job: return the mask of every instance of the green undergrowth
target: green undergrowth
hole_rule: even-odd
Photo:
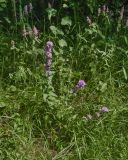
[[[128,114],[127,73],[128,65],[127,46],[122,44],[127,43],[127,38],[121,36],[120,41],[117,41],[118,37],[114,34],[111,39],[106,38],[99,31],[95,25],[85,31],[84,29],[75,36],[74,44],[72,41],[72,37],[66,37],[60,41],[61,37],[53,35],[53,33],[49,36],[40,35],[39,39],[37,40],[33,38],[23,39],[5,35],[5,34],[0,35],[0,53],[1,51],[0,60],[1,79],[0,88],[0,155],[1,159],[11,160],[15,159],[22,160],[36,160],[40,159],[49,160],[85,160],[113,160],[118,159],[123,160],[128,158],[128,133]],[[53,54],[52,69],[51,67],[52,74],[49,78],[45,76],[44,69],[44,46],[49,38],[53,41],[54,45]],[[106,106],[109,108],[109,112],[104,114],[100,117],[88,121],[82,118],[88,114],[94,115],[102,106]],[[87,84],[84,88],[73,94],[70,91],[77,83],[79,79],[84,79]],[[119,33],[122,35],[125,33]]]
[[[93,1],[85,0],[80,1],[70,0],[52,1],[52,5],[49,1],[36,1],[32,0],[28,1],[20,0],[18,1],[14,0],[10,1],[2,0],[0,3],[0,94],[0,160],[128,160],[128,79],[128,29],[126,21],[127,17],[127,8],[120,0],[116,0],[110,3],[103,0],[98,1],[94,0]],[[50,68],[50,76],[46,76],[44,64],[46,63],[45,56],[45,48],[48,41],[53,42],[52,61]],[[86,85],[74,93],[79,80],[84,80]],[[101,113],[101,107],[107,108],[109,112]],[[100,115],[98,118],[97,111]]]
[[[68,102],[66,97],[52,97],[50,101],[45,102],[43,95],[41,91],[38,93],[36,92],[37,88],[35,87],[31,88],[31,92],[29,87],[24,89],[17,89],[11,86],[11,88],[7,90],[8,89],[1,90],[0,103],[1,107],[0,128],[0,154],[2,159],[48,159],[102,159],[123,159],[127,159],[128,155],[127,153],[128,141],[128,137],[127,133],[128,125],[127,126],[128,121],[127,117],[128,113],[127,106],[128,108],[127,98],[121,94],[120,89],[110,94],[109,91],[103,95],[96,92],[90,93],[79,93],[79,95],[72,96]],[[109,113],[104,113],[100,118],[88,121],[84,120],[82,117],[89,113],[93,114],[100,109],[102,105],[106,105],[109,109]]]

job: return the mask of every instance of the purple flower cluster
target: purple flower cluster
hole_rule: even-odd
[[[109,9],[108,6],[104,5],[102,7],[98,8],[98,15],[100,15],[102,13],[109,13]]]
[[[83,119],[90,120],[97,118],[98,118],[104,113],[110,112],[108,111],[110,110],[106,107],[104,106],[98,111],[100,112],[95,112],[95,114],[94,115],[88,114],[87,115],[83,117]]]
[[[33,8],[32,3],[28,3],[30,4],[24,6],[24,15],[29,15],[27,14],[31,13]]]
[[[81,89],[79,88],[83,88],[86,84],[84,80],[79,80],[78,85],[77,83],[76,88]]]
[[[86,84],[84,80],[79,80],[79,81],[76,86],[72,89],[72,93],[74,93],[78,91],[79,89],[83,88]]]
[[[38,37],[39,33],[38,29],[34,26],[33,27],[33,28],[30,27],[26,29],[26,27],[24,25],[22,32],[22,36],[24,37],[28,36],[32,36],[33,34],[33,36]]]
[[[48,75],[50,75],[50,68],[52,61],[52,52],[53,46],[53,42],[49,41],[46,43],[45,50],[45,71],[46,75],[50,76]]]

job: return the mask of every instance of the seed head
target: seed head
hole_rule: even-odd
[[[26,4],[24,7],[24,14],[27,15],[28,15],[29,10],[28,12],[28,6]]]
[[[96,118],[99,118],[100,117],[100,113],[98,112],[95,113]]]
[[[87,22],[90,26],[92,23],[91,19],[87,16]]]
[[[92,115],[89,114],[86,116],[87,120],[91,120],[93,118]]]
[[[35,26],[33,26],[32,30],[34,35],[37,36],[38,36],[39,32]]]
[[[29,3],[28,5],[29,11],[30,13],[33,9],[32,3]]]
[[[98,8],[98,17],[101,13],[101,8]]]

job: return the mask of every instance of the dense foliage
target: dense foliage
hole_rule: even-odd
[[[36,160],[40,159],[47,160],[101,160],[124,160],[128,159],[128,86],[128,22],[127,18],[128,14],[127,9],[128,8],[127,1],[116,0],[112,1],[102,0],[82,0],[78,1],[72,0],[48,0],[50,1],[39,0],[35,1],[15,0],[8,1],[4,0],[0,0],[0,95],[0,160]]]

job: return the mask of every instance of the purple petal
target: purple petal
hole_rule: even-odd
[[[78,84],[76,86],[77,88],[81,88],[85,86],[86,84],[84,80],[79,80]]]
[[[102,107],[100,110],[100,112],[104,113],[105,112],[109,112],[109,109],[106,107]]]
[[[49,41],[46,43],[45,50],[45,71],[47,75],[50,75],[50,67],[52,63],[52,54],[53,42]]]
[[[45,50],[45,55],[46,55],[50,52],[52,52],[53,44],[53,42],[49,41],[46,43]]]

